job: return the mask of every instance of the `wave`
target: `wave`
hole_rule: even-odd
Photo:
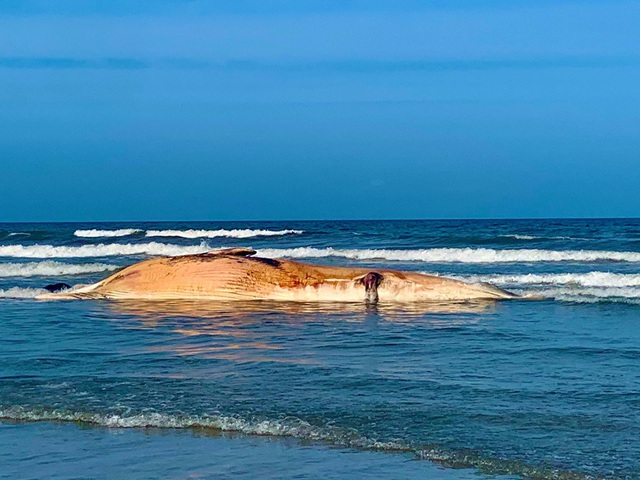
[[[237,229],[227,230],[223,229],[215,230],[198,230],[190,229],[188,230],[149,230],[145,233],[147,237],[171,237],[194,238],[215,238],[219,237],[238,238],[247,238],[259,236],[279,236],[293,234],[301,234],[305,232],[301,230],[267,230],[259,229],[255,230],[251,229]]]
[[[640,262],[640,253],[636,252],[603,251],[587,250],[568,250],[564,251],[533,249],[506,249],[502,250],[482,248],[440,248],[409,250],[371,249],[344,249],[305,247],[286,249],[262,249],[258,251],[259,255],[269,257],[310,258],[339,257],[357,260],[380,260],[410,262],[445,263],[520,263],[543,262]]]
[[[56,276],[75,275],[117,270],[120,267],[116,265],[97,263],[81,264],[69,264],[52,261],[45,261],[43,262],[15,263],[0,263],[0,277],[20,277],[43,276]]]
[[[88,238],[111,237],[120,237],[127,236],[142,232],[142,230],[138,229],[128,229],[106,230],[102,230],[93,229],[89,230],[77,230],[74,232],[74,236]]]
[[[505,238],[511,238],[519,240],[590,240],[587,238],[576,237],[564,236],[538,236],[518,234],[506,234],[504,235],[500,235],[500,237]]]
[[[479,468],[486,474],[518,475],[533,480],[593,480],[599,477],[572,471],[538,465],[531,465],[524,462],[486,456],[467,450],[457,450],[444,448],[436,445],[416,446],[399,440],[389,441],[380,441],[366,436],[351,428],[343,428],[333,425],[317,426],[296,417],[290,417],[275,419],[251,418],[243,418],[239,416],[217,414],[205,415],[173,415],[153,412],[124,415],[50,409],[28,409],[20,407],[0,407],[0,419],[32,422],[45,421],[81,423],[111,428],[138,428],[207,429],[237,432],[249,435],[261,435],[296,438],[309,441],[324,442],[340,447],[403,453],[412,453],[419,459],[425,459],[451,468]]]
[[[640,287],[640,274],[619,274],[607,272],[599,272],[595,271],[586,273],[533,274],[511,275],[492,275],[470,276],[461,277],[466,281],[477,282],[487,282],[500,285],[569,285],[589,287],[611,287],[615,288],[626,287]]]
[[[554,300],[579,303],[624,303],[636,305],[640,303],[640,289],[628,287],[612,287],[598,288],[594,287],[578,289],[557,287],[559,288],[551,288],[535,290],[527,290],[528,294],[541,296],[554,299]]]
[[[505,238],[511,238],[519,240],[534,240],[539,238],[539,237],[528,235],[524,235],[514,234],[512,235],[500,235],[500,237]]]
[[[31,299],[35,298],[38,294],[46,293],[46,290],[37,288],[28,288],[12,287],[4,290],[0,288],[0,298],[13,299]]]
[[[216,238],[220,237],[235,238],[248,238],[260,236],[277,236],[293,234],[301,234],[305,231],[292,229],[280,230],[250,229],[233,229],[203,230],[189,229],[187,230],[149,230],[145,232],[145,236],[150,237],[166,237],[197,238]],[[92,230],[75,230],[74,235],[78,237],[89,238],[112,237],[122,237],[137,234],[145,231],[140,229],[128,229],[106,230],[90,229]]]
[[[306,421],[293,417],[282,418],[277,420],[245,418],[215,414],[209,415],[173,415],[154,412],[126,415],[66,411],[66,410],[27,409],[20,407],[0,408],[0,419],[24,421],[60,421],[79,422],[114,428],[146,428],[150,427],[183,429],[194,428],[209,428],[224,431],[231,431],[254,435],[268,435],[300,438],[338,443],[344,442],[349,446],[364,448],[391,450],[409,450],[408,447],[396,442],[381,442],[363,437],[353,430],[342,429],[334,426],[321,427],[312,425]]]
[[[14,236],[28,236],[31,234],[27,232],[13,232],[8,234],[9,237]]]
[[[495,275],[443,275],[451,278],[455,278],[469,283],[484,282],[502,286],[517,293],[569,302],[588,303],[613,302],[619,303],[640,304],[640,274],[621,274],[594,271],[586,273],[531,274]],[[424,274],[438,276],[443,274],[423,271]]]
[[[14,245],[0,246],[0,256],[5,257],[38,258],[72,258],[118,256],[123,255],[149,255],[172,256],[203,253],[212,249],[205,243],[194,246],[183,246],[154,242],[137,244],[105,244],[74,246],[32,245]]]
[[[618,274],[607,272],[589,272],[582,274],[573,273],[553,274],[494,275],[466,276],[450,276],[469,282],[485,282],[517,289],[520,293],[563,301],[579,303],[617,303],[640,304],[640,274]]]

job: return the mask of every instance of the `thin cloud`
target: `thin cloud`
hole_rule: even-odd
[[[92,59],[80,58],[58,57],[0,57],[0,68],[19,69],[137,69],[148,68],[153,65],[146,60],[131,58],[110,58]]]
[[[589,68],[630,67],[640,66],[640,57],[614,57],[574,56],[572,57],[555,57],[531,59],[450,59],[428,60],[374,60],[302,61],[277,62],[246,60],[232,60],[221,62],[184,58],[149,59],[122,57],[111,57],[95,59],[62,57],[0,57],[0,68],[13,69],[95,69],[134,70],[155,68],[160,69],[191,70],[257,71],[339,73],[344,72],[377,73],[410,72],[427,71],[431,72],[446,71],[511,69]]]
[[[481,9],[514,8],[513,0],[351,0],[347,2],[343,0],[272,0],[268,1],[256,0],[236,0],[229,2],[210,2],[199,0],[137,0],[133,2],[129,0],[57,0],[53,2],[49,0],[4,0],[0,5],[0,15],[15,16],[24,16],[50,14],[71,16],[80,15],[122,16],[139,15],[184,15],[233,14],[268,15],[328,12],[383,12],[470,9],[477,10]],[[536,0],[520,0],[517,6],[536,6],[540,3]],[[557,0],[555,4],[571,4],[576,2],[570,0]],[[600,0],[582,0],[587,4],[597,4]],[[629,0],[609,0],[610,3],[624,3]]]

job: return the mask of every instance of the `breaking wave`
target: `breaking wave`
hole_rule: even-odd
[[[483,456],[474,452],[453,450],[434,445],[416,447],[412,444],[397,440],[387,441],[380,441],[363,435],[354,429],[341,428],[335,425],[317,426],[296,417],[289,417],[277,419],[246,418],[218,414],[202,415],[173,415],[153,412],[123,415],[86,412],[76,412],[64,410],[28,409],[20,407],[0,408],[0,418],[16,421],[56,421],[80,423],[111,428],[139,428],[206,429],[237,432],[249,435],[261,435],[287,437],[327,443],[341,447],[394,452],[413,453],[418,458],[432,461],[448,467],[459,468],[477,468],[488,474],[520,475],[532,480],[592,480],[598,477],[551,467],[532,465],[523,462]]]
[[[468,282],[487,282],[505,287],[526,295],[537,296],[562,301],[581,303],[617,303],[640,304],[640,274],[619,274],[607,272],[590,272],[586,273],[529,274],[515,275],[491,275],[467,276],[446,275]],[[420,272],[426,274],[435,275],[429,272]]]
[[[442,248],[407,250],[373,249],[346,249],[301,247],[288,249],[262,249],[258,251],[258,255],[270,257],[309,258],[339,257],[357,260],[379,260],[413,262],[442,263],[519,263],[542,262],[640,262],[640,253],[636,252],[603,251],[591,250],[568,250],[564,251],[533,249],[506,249],[502,250],[481,248]]]
[[[534,240],[538,238],[540,238],[539,237],[528,235],[524,235],[515,234],[511,235],[500,235],[500,237],[505,238],[511,238],[519,240]]]
[[[505,275],[443,275],[452,278],[456,278],[470,283],[483,282],[501,286],[518,293],[532,296],[536,296],[563,301],[583,303],[613,302],[618,303],[640,304],[640,274],[621,274],[595,271],[586,273],[523,274]],[[438,276],[441,274],[426,271],[421,273]]]
[[[101,272],[106,271],[112,271],[121,268],[116,265],[98,263],[82,264],[69,264],[53,261],[44,261],[42,262],[16,263],[0,263],[0,277],[20,277],[43,276],[54,276],[75,275]]]
[[[102,230],[92,229],[90,230],[76,230],[74,233],[75,236],[80,237],[90,238],[109,237],[120,237],[127,236],[142,232],[142,230],[138,229],[128,229],[106,230]]]
[[[333,426],[322,427],[313,425],[295,417],[288,417],[275,420],[263,419],[246,419],[239,416],[229,416],[217,414],[205,415],[172,415],[152,412],[126,415],[66,411],[66,410],[27,409],[20,407],[0,408],[0,419],[6,419],[24,421],[59,421],[80,422],[113,428],[209,428],[224,431],[231,431],[254,435],[267,435],[291,437],[330,442],[354,447],[389,450],[409,450],[408,447],[396,442],[381,442],[361,436],[354,430],[343,429]]]
[[[199,245],[191,246],[183,246],[154,242],[137,244],[105,244],[74,246],[32,245],[14,245],[0,246],[0,256],[7,257],[36,258],[66,258],[99,257],[127,255],[153,255],[172,256],[203,253],[212,249],[204,242]]]
[[[475,282],[481,281],[501,285],[562,285],[590,287],[610,287],[614,288],[633,287],[640,287],[640,274],[619,274],[607,272],[594,272],[584,273],[533,274],[513,275],[498,275],[466,276],[463,280]]]
[[[38,294],[46,293],[46,290],[37,288],[28,288],[12,287],[4,290],[0,288],[0,298],[15,299],[31,299],[35,298]]]
[[[147,230],[144,236],[151,237],[173,237],[188,238],[192,239],[197,238],[216,238],[220,237],[235,238],[248,238],[260,236],[279,236],[293,234],[300,234],[305,233],[301,230],[295,230],[291,229],[281,230],[251,229],[232,229],[228,230],[224,229],[212,230],[192,229],[186,230]],[[89,238],[112,237],[122,237],[141,233],[145,230],[137,229],[125,229],[107,230],[92,229],[88,230],[77,230],[73,233],[76,237]]]
[[[247,238],[259,236],[279,236],[293,234],[300,234],[305,233],[301,230],[292,230],[290,229],[273,231],[275,230],[253,229],[237,229],[227,230],[223,229],[215,230],[198,230],[191,229],[187,230],[149,230],[145,233],[147,237],[171,237],[194,238],[215,238],[219,237],[238,238]]]
[[[538,236],[519,234],[507,234],[503,235],[500,235],[500,237],[505,238],[510,238],[518,240],[588,240],[590,239],[580,237],[558,236]]]
[[[577,289],[568,287],[559,287],[555,288],[551,288],[535,290],[528,290],[527,293],[534,295],[538,295],[561,301],[580,303],[617,303],[640,304],[640,289],[627,287],[612,287],[598,288],[594,287]]]

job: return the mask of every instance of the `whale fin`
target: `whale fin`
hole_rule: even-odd
[[[208,252],[207,251],[207,255],[217,255],[238,256],[245,257],[254,255],[258,252],[250,248],[244,247],[237,247],[235,248],[230,248],[215,250]]]

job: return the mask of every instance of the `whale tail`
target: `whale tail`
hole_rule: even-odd
[[[70,289],[71,287],[70,285],[62,282],[58,283],[47,285],[43,288],[51,293],[55,293],[66,290]]]

